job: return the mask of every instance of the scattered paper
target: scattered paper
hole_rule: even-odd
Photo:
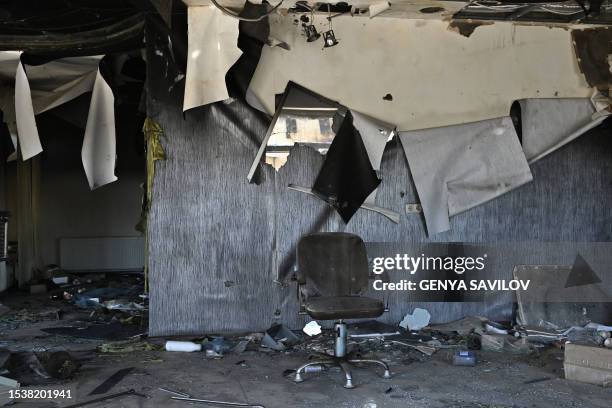
[[[412,314],[407,314],[404,318],[399,324],[402,328],[412,331],[416,331],[428,326],[430,321],[431,315],[427,310],[419,308],[415,308]]]
[[[304,326],[303,331],[305,333],[309,336],[313,336],[317,335],[321,333],[321,327],[318,323],[317,321],[311,321]]]

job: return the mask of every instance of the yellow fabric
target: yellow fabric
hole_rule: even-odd
[[[155,162],[159,160],[165,160],[166,157],[165,152],[161,144],[161,138],[163,134],[163,130],[160,125],[150,118],[146,118],[143,127],[143,131],[146,150],[146,193],[141,222],[137,228],[141,229],[145,235],[145,264],[144,268],[145,282],[145,293],[148,293],[148,250],[149,246],[148,237],[148,215],[151,207],[152,197],[153,183],[155,175]]]

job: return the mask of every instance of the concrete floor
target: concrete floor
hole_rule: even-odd
[[[204,353],[174,353],[162,351],[144,351],[125,354],[106,354],[94,351],[100,340],[83,340],[43,333],[39,328],[62,324],[73,316],[70,311],[61,321],[49,320],[21,324],[18,328],[0,327],[0,346],[15,351],[40,350],[68,350],[83,363],[73,379],[43,386],[29,386],[24,389],[71,389],[72,400],[19,401],[15,407],[62,407],[96,397],[87,395],[120,368],[134,367],[133,371],[111,389],[108,394],[133,389],[149,397],[128,396],[90,405],[94,407],[180,407],[197,406],[169,399],[169,395],[157,389],[164,387],[188,393],[199,398],[221,400],[262,405],[267,408],[316,407],[378,408],[383,407],[441,407],[467,408],[488,407],[612,407],[612,389],[569,381],[562,378],[562,350],[548,349],[536,356],[530,356],[477,352],[479,361],[476,367],[455,367],[450,362],[451,351],[442,349],[430,357],[397,345],[385,345],[375,353],[390,364],[393,379],[382,379],[380,369],[356,369],[352,372],[356,389],[347,390],[342,387],[343,375],[338,369],[308,376],[305,382],[296,384],[283,374],[284,370],[294,369],[309,358],[305,351],[281,352],[245,351],[239,354],[228,354],[220,359],[208,359]],[[162,344],[164,339],[149,339],[154,343]],[[528,384],[524,383],[544,378],[548,380]]]
[[[126,355],[79,355],[86,360],[74,380],[51,386],[26,388],[70,389],[74,397],[69,403],[81,402],[91,398],[86,395],[119,368],[137,367],[108,393],[120,392],[131,388],[150,396],[146,399],[132,396],[96,404],[91,407],[186,407],[187,403],[169,400],[169,395],[157,389],[164,387],[189,393],[196,397],[263,405],[267,408],[306,407],[454,407],[458,408],[499,407],[611,407],[612,390],[564,380],[546,370],[503,355],[480,355],[481,361],[476,367],[455,367],[446,362],[443,353],[438,353],[430,361],[392,365],[393,378],[389,380],[382,379],[370,370],[354,370],[356,388],[348,391],[342,387],[342,373],[334,370],[310,377],[304,383],[296,384],[282,374],[285,369],[294,368],[307,358],[300,353],[284,354],[278,353],[246,352],[240,355],[229,355],[219,360],[208,360],[200,353],[139,352]],[[20,402],[18,406],[29,407],[64,406],[67,402],[59,404],[44,402]],[[551,380],[530,384],[523,382],[549,376]]]

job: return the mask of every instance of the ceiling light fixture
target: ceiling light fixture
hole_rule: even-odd
[[[303,28],[307,39],[307,42],[313,42],[317,40],[320,36],[320,35],[317,31],[315,26],[314,25],[314,13],[312,9],[311,10],[311,16],[309,24],[305,23],[307,22],[302,23]]]
[[[328,14],[329,14],[327,18],[329,23],[329,30],[323,33],[324,45],[325,49],[326,48],[332,47],[338,44],[338,41],[335,36],[332,25],[331,9],[329,3],[328,4]]]

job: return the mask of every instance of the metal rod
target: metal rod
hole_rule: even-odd
[[[190,398],[193,397],[189,394],[178,391],[177,391],[162,387],[159,387],[159,390],[185,398]]]
[[[180,401],[200,403],[207,404],[217,405],[230,406],[239,407],[260,408],[266,408],[262,405],[257,405],[242,403],[223,401],[210,400],[193,398],[179,397],[171,397],[171,399]]]

